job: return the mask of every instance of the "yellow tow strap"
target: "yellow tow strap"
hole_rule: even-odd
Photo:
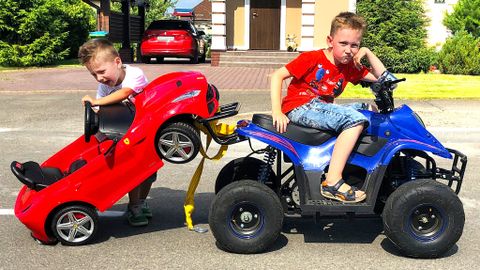
[[[210,134],[202,124],[196,123],[196,127],[201,131],[207,135],[205,150],[202,144],[200,151],[202,158],[193,175],[190,182],[186,196],[184,204],[184,208],[186,223],[188,229],[194,231],[195,229],[191,216],[195,208],[194,197],[195,192],[200,180],[201,176],[203,172],[204,163],[205,159],[213,160],[217,160],[221,159],[224,155],[229,146],[223,144],[218,151],[213,157],[209,157],[206,152],[207,152],[211,142],[212,138]],[[234,133],[235,126],[222,123],[217,123],[217,121],[213,121],[209,123],[213,131],[218,135],[228,135]],[[200,232],[204,231],[198,230]]]

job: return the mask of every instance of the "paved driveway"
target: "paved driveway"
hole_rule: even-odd
[[[480,206],[478,178],[480,171],[480,101],[471,100],[459,101],[397,101],[397,104],[408,103],[423,119],[433,134],[448,147],[455,148],[468,155],[469,162],[464,185],[460,196],[466,212],[466,223],[463,236],[454,248],[443,258],[432,260],[411,259],[400,256],[382,233],[381,221],[377,219],[352,221],[338,220],[325,220],[316,225],[309,219],[287,219],[281,236],[272,248],[263,254],[247,255],[230,254],[217,249],[211,232],[200,234],[189,232],[184,225],[182,204],[189,180],[198,162],[198,158],[189,164],[181,165],[166,164],[159,172],[159,179],[154,184],[149,199],[155,216],[149,226],[140,229],[129,227],[122,215],[128,199],[123,197],[109,212],[102,215],[98,240],[94,244],[82,247],[48,246],[37,245],[29,236],[29,232],[11,213],[20,184],[7,168],[12,160],[25,161],[29,160],[42,161],[82,134],[83,124],[83,111],[80,101],[83,92],[94,93],[95,83],[83,68],[61,70],[30,70],[23,72],[0,72],[0,91],[2,95],[2,106],[0,116],[0,269],[24,269],[33,268],[66,269],[80,268],[93,269],[312,269],[477,269],[480,249],[480,235],[478,228],[480,217],[478,210]],[[209,66],[200,65],[194,67],[202,70],[210,80],[217,78],[223,102],[240,101],[242,105],[241,113],[228,121],[233,122],[242,118],[251,118],[252,112],[266,112],[270,110],[269,94],[264,83],[257,85],[250,79],[253,91],[230,88],[225,78],[247,78],[246,74],[257,74],[264,82],[269,70],[249,69],[242,74],[235,74],[239,70],[226,68],[214,69]],[[218,162],[207,162],[195,199],[198,208],[193,217],[196,224],[208,229],[208,208],[213,198],[213,186],[217,174],[224,164],[233,159],[248,154],[248,146],[244,144],[230,146],[225,158]],[[148,74],[187,69],[191,67],[176,64],[142,66]],[[216,73],[226,73],[221,76]]]

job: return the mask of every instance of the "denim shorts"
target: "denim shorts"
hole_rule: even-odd
[[[309,102],[292,110],[287,115],[292,122],[296,124],[317,129],[333,131],[340,134],[343,130],[362,124],[363,124],[365,128],[369,125],[368,119],[361,113],[357,110],[364,110],[368,109],[368,104],[364,103],[338,104],[326,103],[317,98],[315,98]]]

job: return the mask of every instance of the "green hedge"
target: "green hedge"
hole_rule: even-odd
[[[76,57],[79,46],[88,39],[88,34],[95,26],[94,11],[86,4],[80,0],[0,0],[0,66],[39,66],[50,65],[66,58]]]
[[[480,38],[476,38],[464,31],[460,31],[446,41],[438,55],[438,62],[439,68],[442,73],[451,74],[480,75]]]

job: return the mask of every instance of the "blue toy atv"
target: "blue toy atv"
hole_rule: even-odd
[[[255,114],[252,119],[238,122],[235,137],[224,140],[214,137],[218,143],[229,144],[254,139],[267,144],[266,148],[252,151],[248,156],[231,161],[220,171],[215,184],[216,195],[210,209],[209,224],[220,248],[233,253],[256,253],[264,251],[276,240],[282,229],[284,215],[293,214],[318,218],[333,217],[361,217],[382,216],[385,234],[404,255],[413,257],[432,258],[440,256],[450,249],[459,239],[462,233],[465,219],[463,206],[457,195],[460,190],[468,158],[458,151],[446,148],[431,134],[427,131],[420,117],[406,105],[395,108],[392,94],[394,85],[406,79],[371,84],[379,112],[361,111],[369,119],[370,124],[360,137],[348,161],[342,177],[349,184],[365,191],[368,197],[364,202],[349,204],[324,198],[320,192],[321,181],[325,179],[337,134],[304,127],[290,123],[285,133],[278,133],[273,125],[271,115]],[[450,169],[439,168],[431,155],[453,160]],[[254,158],[254,154],[264,155],[263,159]]]

